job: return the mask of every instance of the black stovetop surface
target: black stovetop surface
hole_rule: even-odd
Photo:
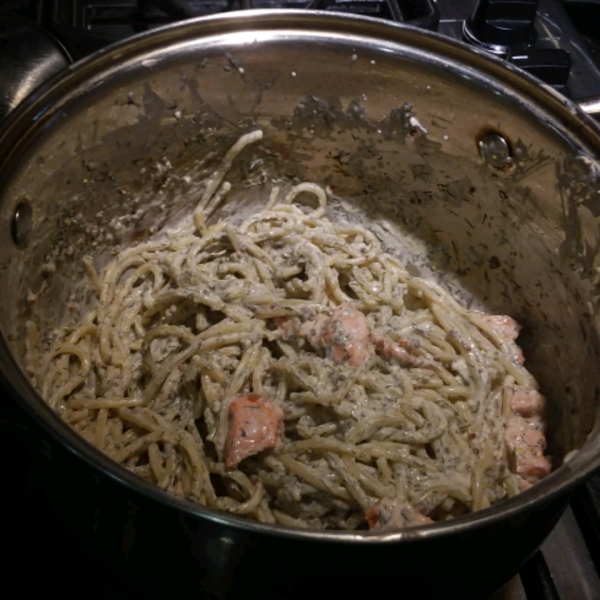
[[[9,557],[4,563],[3,582],[5,590],[13,589],[26,597],[57,592],[63,600],[84,596],[88,600],[134,600],[112,582],[110,573],[91,561],[51,508],[41,488],[31,454],[36,448],[35,432],[3,396],[0,388],[0,453],[5,463],[2,497],[2,538]],[[198,16],[242,8],[306,8],[307,0],[114,0],[4,0],[0,8],[30,19],[49,31],[67,50],[73,59],[78,59],[114,41],[171,21],[177,16]],[[575,493],[571,505],[543,546],[520,573],[492,596],[493,600],[600,600],[600,473]],[[557,46],[569,54],[571,65],[566,86],[557,87],[577,99],[600,94],[600,1],[573,1],[541,0],[538,14],[536,47]],[[397,0],[311,0],[311,7],[352,10],[428,28],[453,37],[461,37],[462,23],[472,10],[474,0],[412,0],[398,4]]]
[[[233,10],[260,8],[308,8],[352,12],[399,22],[435,31],[454,38],[463,38],[463,23],[473,11],[477,0],[4,0],[0,8],[24,16],[40,25],[54,36],[66,49],[74,61],[115,41],[185,17],[205,16]],[[539,0],[533,43],[527,46],[515,46],[506,58],[532,72],[567,95],[577,99],[600,94],[600,0],[573,1]]]

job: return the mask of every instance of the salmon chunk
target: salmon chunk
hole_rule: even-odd
[[[324,328],[328,321],[328,317],[319,314],[315,319],[307,320],[301,324],[298,330],[298,335],[302,338],[306,339],[313,348],[320,351],[324,346],[322,337]]]
[[[418,342],[409,340],[402,338],[397,341],[391,339],[383,336],[376,332],[372,332],[372,339],[375,344],[376,351],[385,359],[392,359],[406,367],[415,367],[429,369],[434,369],[435,367],[432,361],[421,358],[410,353],[409,350],[414,352],[419,347]]]
[[[331,358],[338,363],[347,361],[350,366],[358,367],[369,357],[370,333],[368,324],[364,314],[348,305],[341,305],[335,309],[331,317],[326,321],[322,331],[323,344],[330,354]]]
[[[371,530],[388,531],[418,526],[434,523],[430,518],[420,513],[407,503],[386,498],[381,500],[368,509],[365,516]]]
[[[514,393],[511,399],[510,406],[513,412],[518,415],[525,418],[538,417],[542,418],[545,404],[545,398],[537,390],[524,388],[517,388]]]
[[[494,315],[476,312],[477,316],[483,321],[489,324],[499,336],[507,343],[511,343],[515,342],[519,334],[520,328],[516,321],[512,317],[505,315]]]
[[[296,330],[294,320],[289,317],[275,317],[274,322],[280,332],[281,332],[283,339],[287,340],[291,338],[296,334]]]
[[[225,448],[225,463],[228,468],[234,467],[244,459],[266,449],[274,447],[283,429],[283,420],[282,416],[269,399],[255,394],[237,397],[231,402],[229,410],[229,425]]]
[[[408,351],[399,344],[394,342],[386,337],[375,335],[373,337],[377,352],[384,358],[392,358],[403,364],[408,366],[412,365],[414,361],[414,357],[410,355]]]
[[[521,349],[516,343],[520,330],[520,326],[512,317],[505,315],[495,315],[479,312],[475,312],[478,318],[490,325],[491,327],[503,341],[514,349],[513,360],[521,364],[524,364],[524,356]]]
[[[370,354],[370,332],[366,317],[362,312],[348,304],[337,306],[330,317],[319,315],[298,325],[295,320],[284,318],[274,320],[284,339],[289,339],[293,334],[307,341],[316,350],[325,350],[326,354],[336,363],[347,362],[350,366],[357,367],[364,363]]]
[[[523,490],[538,482],[551,472],[551,465],[549,460],[544,454],[546,443],[545,437],[541,429],[541,422],[529,422],[521,416],[515,416],[508,421],[505,433],[505,438],[512,471],[517,475]]]

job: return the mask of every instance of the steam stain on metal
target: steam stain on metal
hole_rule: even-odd
[[[562,205],[562,215],[565,238],[560,248],[560,257],[574,269],[580,271],[583,277],[594,280],[596,286],[600,291],[600,277],[598,273],[600,266],[600,234],[598,234],[598,217],[600,217],[600,170],[596,162],[585,156],[578,156],[573,158],[566,159],[556,167],[557,186],[560,194]],[[596,228],[585,227],[584,222],[589,224],[590,216],[594,219]],[[588,213],[588,218],[584,220],[581,215],[583,211]]]

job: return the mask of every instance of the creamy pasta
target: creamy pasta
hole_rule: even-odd
[[[466,311],[445,289],[430,281],[409,275],[398,259],[383,251],[379,239],[365,227],[332,222],[325,216],[329,191],[307,182],[286,189],[273,187],[263,207],[240,224],[210,220],[231,187],[223,178],[244,147],[261,140],[261,130],[242,136],[225,156],[218,171],[209,179],[197,208],[183,224],[145,243],[125,248],[98,274],[90,258],[83,261],[98,300],[76,327],[63,327],[48,334],[32,321],[27,324],[28,369],[42,396],[59,415],[97,449],[142,478],[175,495],[219,510],[294,527],[325,529],[394,529],[444,520],[487,507],[532,485],[551,470],[544,453],[543,400],[515,342],[519,328],[511,318]]]

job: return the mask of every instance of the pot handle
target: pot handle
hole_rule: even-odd
[[[585,112],[589,115],[599,120],[600,120],[600,97],[592,97],[578,102],[579,107]]]
[[[48,79],[69,66],[72,61],[66,51],[55,38],[51,37],[47,32],[33,22],[14,14],[0,11],[0,122],[29,94]]]

